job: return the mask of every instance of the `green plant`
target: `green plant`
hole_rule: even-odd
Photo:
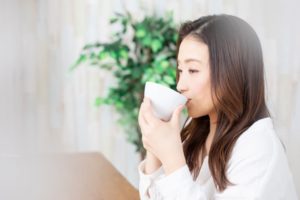
[[[119,122],[125,129],[128,141],[132,143],[136,146],[136,150],[143,154],[144,150],[142,146],[141,137],[137,119],[140,105],[143,99],[144,86],[146,81],[152,81],[163,84],[175,89],[176,85],[175,79],[176,75],[176,50],[177,32],[175,23],[174,23],[172,14],[168,13],[165,17],[151,16],[146,16],[142,21],[135,21],[129,13],[125,14],[118,14],[110,20],[110,23],[119,26],[120,30],[113,33],[111,42],[107,43],[101,43],[87,44],[83,49],[81,54],[71,69],[75,68],[81,64],[88,62],[91,66],[95,66],[109,70],[113,73],[118,85],[110,87],[108,95],[104,97],[98,97],[94,103],[98,106],[105,104],[114,106],[116,110],[120,115]]]

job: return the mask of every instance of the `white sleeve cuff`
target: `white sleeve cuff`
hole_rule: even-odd
[[[164,175],[164,171],[162,167],[162,166],[152,173],[150,174],[146,174],[144,173],[145,165],[145,160],[144,160],[139,164],[138,169],[140,178],[139,187],[139,192],[141,196],[147,196],[147,191],[152,184],[154,180],[160,177],[163,177]]]
[[[162,177],[158,180],[156,180],[154,184],[157,189],[162,196],[164,197],[177,196],[176,193],[181,191],[182,189],[183,188],[187,186],[186,184],[189,184],[193,182],[192,177],[187,165],[185,165],[167,176]]]
[[[139,164],[138,169],[140,177],[141,178],[145,178],[153,180],[159,176],[165,173],[164,172],[164,171],[162,166],[152,173],[150,174],[146,174],[144,173],[145,167],[145,160],[144,160]]]

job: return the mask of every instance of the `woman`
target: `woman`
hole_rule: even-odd
[[[142,132],[143,144],[147,152],[146,159],[139,164],[140,182],[139,190],[141,199],[188,200],[229,199],[253,199],[274,200],[278,199],[293,200],[297,198],[292,178],[283,146],[274,131],[265,100],[263,59],[260,42],[254,30],[244,21],[239,18],[228,15],[215,15],[203,17],[197,20],[185,23],[180,27],[177,49],[177,90],[189,99],[186,105],[189,117],[188,123],[180,131],[180,113],[184,106],[179,106],[174,112],[170,121],[166,122],[154,117],[149,99],[145,99],[141,106],[139,116],[139,124]]]

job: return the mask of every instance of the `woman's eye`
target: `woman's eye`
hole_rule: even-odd
[[[189,70],[190,73],[197,73],[199,71],[197,70]]]
[[[192,73],[197,73],[199,71],[197,70],[190,69],[189,71],[188,69],[189,73],[194,74]],[[178,69],[178,73],[181,74],[182,72],[182,70],[180,69]]]

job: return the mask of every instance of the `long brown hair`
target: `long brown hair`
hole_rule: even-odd
[[[181,133],[182,141],[187,164],[195,179],[198,176],[200,169],[199,157],[202,164],[205,154],[209,154],[209,166],[216,188],[220,191],[225,190],[228,185],[233,184],[228,179],[226,174],[227,164],[230,158],[234,145],[241,134],[256,121],[270,116],[265,102],[264,79],[264,69],[262,51],[259,40],[255,32],[248,23],[237,17],[228,15],[212,15],[199,18],[198,20],[185,22],[179,29],[179,37],[177,43],[177,55],[182,40],[187,36],[192,36],[207,45],[209,50],[209,56],[212,99],[217,113],[217,128],[209,152],[205,152],[205,142],[210,130],[210,122],[208,116],[202,116],[198,118],[193,118],[183,129]],[[177,70],[177,82],[179,78],[179,74]]]

